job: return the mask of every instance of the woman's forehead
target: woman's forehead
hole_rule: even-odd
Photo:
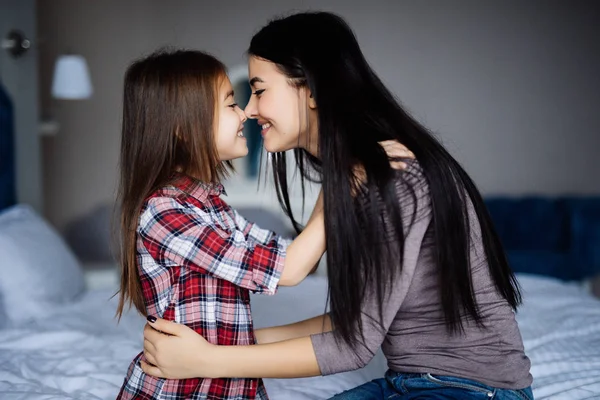
[[[251,82],[254,79],[255,82],[265,81],[265,79],[276,74],[280,74],[273,62],[256,57],[250,57],[248,66],[249,68],[249,78]]]

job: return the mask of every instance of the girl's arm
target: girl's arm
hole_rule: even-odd
[[[141,216],[142,223],[138,231],[144,246],[155,260],[165,260],[166,265],[184,265],[192,271],[213,276],[254,292],[274,293],[278,285],[294,286],[305,278],[319,261],[325,250],[324,220],[322,207],[316,210],[307,228],[291,243],[273,234],[263,244],[250,239],[239,229],[225,230],[208,216],[191,210],[173,198],[165,197],[158,197],[150,200],[146,209]]]
[[[283,271],[280,278],[279,285],[284,286],[295,286],[305,279],[307,275],[313,271],[323,255],[326,248],[326,244],[324,218],[323,195],[321,191],[318,197],[316,204],[304,230],[298,236],[287,248]]]
[[[309,336],[313,334],[328,332],[332,330],[331,320],[328,313],[320,316],[315,317],[302,321],[286,325],[259,329],[255,330],[256,339],[258,344],[266,344]]]
[[[304,230],[293,240],[283,239],[273,232],[262,228],[246,219],[234,209],[232,210],[236,225],[248,240],[260,245],[281,247],[280,253],[286,252],[283,258],[283,267],[278,285],[283,286],[294,286],[300,283],[309,274],[315,270],[325,250],[325,231],[323,215],[323,198],[321,191]]]

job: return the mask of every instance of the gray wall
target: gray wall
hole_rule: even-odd
[[[231,67],[245,62],[243,54],[253,32],[274,15],[295,9],[318,8],[336,11],[346,17],[355,30],[366,55],[381,77],[415,115],[437,133],[486,194],[523,194],[600,193],[600,171],[596,159],[600,145],[600,83],[597,72],[600,68],[599,28],[600,8],[594,1],[515,1],[489,2],[457,0],[369,1],[358,7],[344,0],[326,2],[292,0],[252,2],[234,0],[226,2],[141,0],[89,2],[73,0],[39,1],[39,31],[47,41],[41,54],[41,83],[44,109],[51,109],[63,127],[56,137],[44,139],[44,177],[47,217],[60,227],[98,205],[112,200],[115,192],[120,134],[121,87],[124,70],[131,59],[165,44],[209,50]],[[92,100],[79,102],[58,102],[48,98],[52,66],[56,55],[67,50],[83,54],[89,62],[96,92]]]
[[[0,49],[0,79],[8,91],[14,104],[15,122],[15,146],[16,180],[17,202],[29,204],[39,212],[43,212],[43,200],[40,141],[38,133],[38,122],[39,118],[38,107],[38,49],[35,0],[0,0],[0,37],[4,38],[10,30],[17,29],[21,31],[32,41],[33,47],[25,54],[18,58],[14,58],[5,51]]]

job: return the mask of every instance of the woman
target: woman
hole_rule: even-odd
[[[526,356],[514,313],[521,300],[516,279],[511,271],[481,197],[472,180],[435,138],[404,111],[367,63],[350,28],[339,16],[322,12],[297,14],[270,22],[253,37],[249,50],[249,70],[253,95],[244,112],[261,125],[265,148],[274,153],[273,164],[280,201],[291,217],[287,188],[285,151],[293,148],[302,177],[319,177],[323,188],[330,304],[331,313],[291,325],[256,331],[257,346],[214,346],[183,326],[152,318],[145,330],[146,373],[163,377],[249,377],[282,378],[324,375],[360,368],[367,364],[381,345],[390,370],[382,378],[337,395],[335,399],[430,398],[461,398],[532,399],[530,363]],[[398,171],[392,168],[379,141],[396,140],[412,151],[418,161],[408,161],[408,168]]]

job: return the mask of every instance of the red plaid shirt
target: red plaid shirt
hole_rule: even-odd
[[[220,184],[209,185],[179,174],[174,184],[156,191],[145,201],[139,220],[137,246],[138,268],[148,315],[153,315],[184,324],[193,329],[211,343],[222,345],[249,345],[255,343],[251,313],[249,291],[274,294],[283,268],[286,249],[290,242],[247,221],[219,197],[224,191]],[[141,352],[131,364],[117,399],[230,399],[243,400],[268,398],[261,379],[195,379],[177,380],[159,379],[146,375],[138,363],[143,356]]]

